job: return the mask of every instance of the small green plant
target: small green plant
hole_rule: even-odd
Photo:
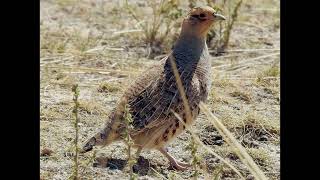
[[[73,113],[75,117],[74,128],[75,126],[75,137],[74,144],[75,148],[74,165],[74,169],[73,167],[74,172],[72,176],[71,175],[71,179],[75,179],[75,180],[79,179],[78,176],[78,165],[79,167],[78,160],[78,155],[79,151],[78,144],[79,133],[79,129],[78,125],[79,121],[78,113],[79,103],[78,101],[79,93],[78,85],[76,84],[72,86],[72,91],[74,94],[73,100],[75,105],[74,104]]]
[[[131,126],[131,124],[133,120],[131,114],[130,114],[128,105],[126,105],[124,111],[124,120],[125,126],[124,137],[123,137],[125,142],[127,145],[127,151],[128,161],[128,165],[130,169],[130,180],[134,180],[137,179],[137,175],[133,173],[133,166],[136,162],[136,158],[134,157],[132,157],[131,153],[133,142],[129,132],[130,132]]]
[[[199,165],[200,161],[198,156],[197,153],[198,146],[196,142],[193,137],[194,136],[191,136],[191,140],[189,145],[190,151],[191,149],[192,161],[193,172],[192,176],[195,180],[198,179],[199,173],[197,166]]]

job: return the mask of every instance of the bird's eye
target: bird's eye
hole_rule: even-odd
[[[199,15],[192,15],[192,17],[197,18],[199,18]]]
[[[200,20],[204,20],[206,16],[206,15],[202,13],[199,15],[193,15],[191,16]]]

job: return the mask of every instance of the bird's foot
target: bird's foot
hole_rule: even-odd
[[[174,159],[170,161],[170,164],[174,169],[179,170],[181,171],[186,170],[190,167],[191,167],[191,165],[187,163],[180,162]]]
[[[160,148],[159,150],[162,154],[166,156],[170,163],[170,164],[174,169],[183,171],[184,170],[189,169],[187,168],[191,167],[191,165],[187,163],[184,163],[180,162],[174,158],[174,157],[169,154],[167,148]]]

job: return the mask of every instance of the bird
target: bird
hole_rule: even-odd
[[[179,36],[170,52],[161,60],[155,65],[151,67],[133,82],[127,89],[119,100],[115,108],[111,111],[105,124],[97,133],[86,141],[81,150],[81,154],[91,150],[96,146],[106,146],[117,141],[123,140],[126,129],[133,142],[133,147],[137,149],[137,155],[143,150],[158,150],[168,159],[171,166],[178,170],[185,170],[192,165],[181,162],[174,158],[168,151],[167,145],[171,142],[193,124],[200,112],[199,102],[206,102],[211,85],[211,65],[209,60],[210,56],[206,42],[206,37],[210,29],[215,22],[227,19],[222,15],[217,13],[212,7],[206,6],[198,6],[190,9],[188,13],[183,19]],[[178,87],[170,61],[174,61],[180,77],[191,111],[191,118],[186,118],[186,111],[183,104],[182,97],[179,92]],[[130,128],[126,125],[124,116],[128,112],[131,117]],[[184,122],[180,121],[176,117],[173,112],[178,113]]]

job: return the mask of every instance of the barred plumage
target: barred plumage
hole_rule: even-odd
[[[121,140],[121,134],[124,130],[125,126],[123,120],[123,115],[125,106],[129,106],[129,111],[133,119],[132,126],[129,133],[134,142],[134,146],[140,149],[157,149],[164,154],[175,168],[180,169],[184,169],[189,165],[178,162],[165,150],[165,146],[172,140],[184,131],[186,127],[191,125],[199,113],[199,106],[200,101],[206,101],[210,87],[210,68],[209,55],[206,43],[206,36],[208,31],[215,20],[224,16],[217,15],[213,9],[209,7],[199,7],[191,10],[187,17],[184,19],[180,36],[170,54],[159,62],[159,64],[151,68],[133,83],[120,100],[117,106],[111,114],[104,128],[93,137],[89,139],[83,148],[84,152],[91,150],[94,145],[107,145],[117,140]],[[175,77],[170,62],[171,58],[176,64],[192,113],[193,118],[191,122],[187,121],[182,101],[177,86]],[[186,125],[181,124],[175,117],[171,111],[178,113],[183,119]]]

